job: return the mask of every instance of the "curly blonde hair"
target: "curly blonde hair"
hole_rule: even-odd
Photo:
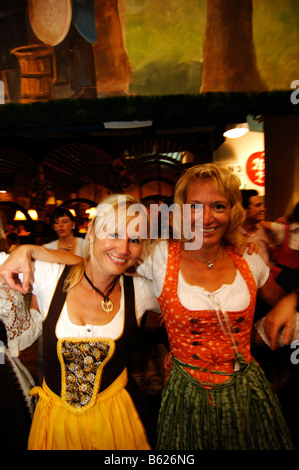
[[[211,181],[217,190],[226,197],[227,197],[231,204],[230,219],[228,228],[222,240],[224,244],[237,246],[244,242],[244,238],[241,233],[240,227],[244,220],[245,214],[242,204],[242,199],[240,189],[240,182],[239,178],[226,168],[222,168],[213,163],[208,163],[200,165],[196,165],[185,171],[176,184],[174,196],[174,203],[179,205],[181,209],[181,213],[183,213],[183,206],[186,202],[187,191],[190,184]]]

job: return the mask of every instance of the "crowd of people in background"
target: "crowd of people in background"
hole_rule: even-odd
[[[291,214],[279,218],[274,222],[266,221],[266,208],[263,199],[255,189],[243,189],[242,194],[243,206],[245,210],[245,218],[242,228],[243,233],[258,246],[260,255],[269,267],[272,276],[280,287],[284,294],[298,289],[299,285],[299,203],[296,204]],[[299,385],[299,374],[297,368],[290,360],[292,349],[290,345],[285,346],[273,351],[269,349],[252,347],[252,352],[265,372],[267,377],[278,396],[297,448],[299,444],[299,437],[296,429],[299,410],[296,391]],[[260,320],[269,309],[269,305],[265,302],[258,300],[255,311],[255,321]]]
[[[256,191],[239,190],[240,182],[231,172],[212,164],[192,166],[177,182],[173,199],[165,202],[191,206],[190,218],[191,228],[196,224],[195,205],[202,204],[202,247],[187,248],[187,238],[174,239],[170,229],[167,239],[150,240],[150,233],[144,239],[137,236],[131,225],[138,220],[129,208],[140,201],[131,196],[114,195],[102,200],[84,238],[77,235],[75,218],[67,208],[58,208],[51,217],[56,239],[46,244],[20,245],[18,239],[2,232],[0,248],[0,314],[1,336],[7,357],[18,357],[21,349],[31,346],[43,328],[41,355],[43,379],[33,387],[34,380],[21,362],[14,360],[30,382],[20,402],[29,405],[29,420],[15,409],[10,422],[12,429],[20,422],[25,426],[21,441],[8,437],[10,448],[44,449],[175,450],[248,450],[294,449],[299,444],[294,424],[299,411],[294,404],[291,414],[284,404],[291,406],[298,373],[291,368],[288,354],[296,320],[299,256],[299,234],[298,203],[292,216],[273,222],[266,221],[263,200]],[[9,340],[13,322],[19,308],[20,320],[13,352]],[[149,228],[148,201],[137,223]],[[126,223],[107,229],[120,211],[124,211]],[[146,393],[150,389],[158,399],[158,408],[154,411]],[[2,394],[12,387],[5,374]],[[282,354],[288,361],[280,372]],[[255,326],[262,319],[262,336]],[[15,282],[15,274],[21,274],[22,284]],[[7,394],[0,401],[4,405],[10,401]],[[11,304],[13,296],[18,296],[18,303]],[[104,226],[106,237],[98,236]],[[277,339],[280,332],[281,344],[277,348]],[[292,383],[285,392],[287,382]]]

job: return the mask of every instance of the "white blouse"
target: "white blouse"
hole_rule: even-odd
[[[83,326],[72,323],[69,318],[67,310],[67,302],[65,303],[56,327],[56,333],[58,338],[65,337],[108,337],[116,340],[122,333],[124,322],[124,300],[123,281],[120,277],[120,284],[122,293],[119,311],[112,320],[112,321],[104,325],[95,325],[87,324]],[[46,318],[49,307],[58,280],[64,268],[64,265],[39,261],[35,261],[35,267],[33,293],[37,299],[42,318]],[[152,288],[152,282],[144,278],[138,277],[133,278],[135,293],[135,300],[137,320],[139,324],[142,317],[146,310],[160,311],[160,308]]]
[[[240,311],[244,309],[249,305],[250,299],[250,294],[246,282],[240,272],[236,269],[235,279],[232,284],[224,284],[214,292],[210,292],[198,286],[188,284],[184,278],[181,272],[179,272],[178,281],[178,296],[182,305],[189,310],[203,310],[214,309],[217,307],[224,311]],[[152,252],[143,263],[139,266],[137,270],[139,274],[153,280],[154,292],[158,298],[161,294],[166,272],[166,268],[168,253],[168,243],[163,241],[152,245]],[[252,273],[258,289],[267,281],[269,274],[269,269],[258,254],[249,255],[245,252],[244,257]]]
[[[67,310],[67,302],[63,307],[56,329],[57,337],[108,337],[116,340],[121,334],[124,326],[124,300],[123,281],[120,277],[121,292],[122,292],[119,311],[112,320],[112,321],[104,325],[89,325],[87,324],[83,326],[74,324],[70,321]],[[36,296],[41,316],[43,320],[46,318],[48,311],[57,282],[64,268],[62,264],[51,263],[42,261],[35,261],[34,268],[34,281],[32,289],[32,293]],[[144,277],[135,276],[133,279],[135,294],[135,304],[137,321],[139,324],[143,315],[147,310],[160,312],[160,308],[153,290],[152,282]],[[5,252],[0,252],[0,265],[5,261],[8,256]]]
[[[84,239],[80,237],[76,237],[76,246],[74,254],[81,257],[84,257],[84,247],[85,239]],[[43,245],[45,248],[53,250],[57,250],[58,248],[58,242],[59,240],[58,239],[51,242],[47,243]]]

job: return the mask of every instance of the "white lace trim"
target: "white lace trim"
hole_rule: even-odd
[[[20,351],[28,347],[40,336],[42,329],[42,320],[39,312],[33,310],[29,311],[25,303],[24,297],[20,292],[3,288],[0,283],[0,320],[4,323],[6,330],[8,344],[7,344],[11,357],[18,357]]]

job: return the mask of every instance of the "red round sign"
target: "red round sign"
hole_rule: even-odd
[[[264,186],[265,184],[265,153],[266,152],[262,151],[260,152],[256,152],[251,155],[248,159],[246,165],[246,171],[249,178],[253,183],[259,186]]]

